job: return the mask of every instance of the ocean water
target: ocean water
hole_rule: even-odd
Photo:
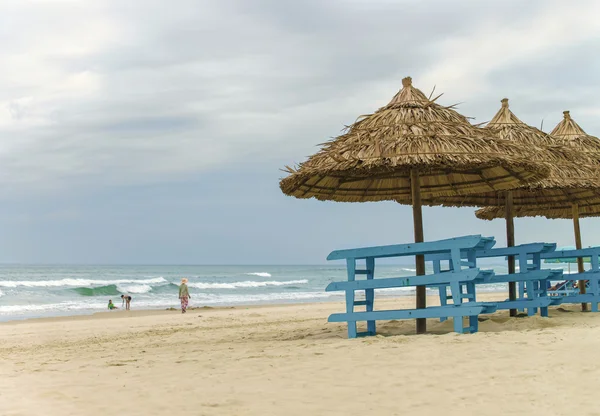
[[[261,304],[314,302],[343,299],[343,293],[328,293],[323,291],[329,282],[346,280],[346,270],[343,265],[321,266],[34,266],[0,265],[0,321],[40,317],[85,314],[106,310],[109,298],[120,308],[121,304],[120,294],[132,295],[131,309],[161,309],[178,306],[178,286],[182,277],[188,277],[191,298],[189,306],[228,306]],[[398,277],[414,275],[414,266],[390,265],[377,265],[376,272],[377,277]],[[378,295],[390,296],[414,295],[414,288],[399,288],[378,291]],[[506,284],[494,285],[482,285],[478,291],[506,291]],[[506,264],[484,265],[499,273],[506,273]],[[551,265],[560,269],[562,265]]]

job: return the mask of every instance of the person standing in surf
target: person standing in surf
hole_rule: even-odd
[[[186,313],[187,308],[188,306],[188,302],[190,297],[188,288],[187,284],[188,280],[187,278],[182,278],[181,283],[179,287],[179,298],[181,303],[181,307],[182,313]]]
[[[125,305],[126,310],[130,310],[130,305],[132,298],[130,295],[121,295],[122,303],[122,308],[124,303]]]

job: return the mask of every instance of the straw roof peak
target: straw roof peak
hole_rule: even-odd
[[[557,137],[571,139],[578,138],[584,136],[588,136],[586,132],[573,120],[570,114],[570,111],[566,110],[563,113],[563,120],[554,128],[550,134]]]
[[[519,119],[509,108],[508,98],[503,98],[501,101],[501,107],[500,109],[488,124],[488,127],[501,127],[501,125],[527,125]]]
[[[412,84],[412,78],[409,76],[402,79],[402,84],[403,88],[395,95],[386,107],[391,107],[399,105],[408,105],[412,104],[418,106],[424,106],[428,105],[432,103],[429,99],[423,92],[416,88]]]

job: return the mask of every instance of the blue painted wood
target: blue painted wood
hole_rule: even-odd
[[[477,258],[498,257],[504,257],[526,253],[528,256],[534,253],[544,253],[553,252],[556,247],[556,243],[526,243],[528,244],[517,245],[512,247],[498,248],[487,250],[482,250],[477,252]]]
[[[341,313],[329,315],[328,322],[352,322],[374,320],[388,320],[405,319],[428,318],[450,317],[478,315],[484,313],[492,313],[497,309],[494,303],[482,303],[471,302],[460,305],[443,307],[439,306],[422,309],[396,310],[392,310],[365,312]]]
[[[426,286],[455,283],[473,280],[489,281],[494,274],[492,270],[468,269],[462,271],[453,273],[444,273],[410,277],[390,278],[386,278],[367,280],[357,280],[342,282],[332,282],[324,289],[328,292],[332,291],[349,290],[381,289],[413,286],[422,285]]]
[[[495,274],[492,276],[488,277],[484,283],[497,283],[520,282],[547,280],[559,280],[563,278],[563,271],[560,269],[543,269],[541,270],[533,270],[522,273],[508,274]]]
[[[479,235],[466,236],[432,242],[414,243],[360,248],[340,250],[333,251],[328,255],[327,260],[338,260],[350,258],[359,259],[365,259],[368,257],[379,258],[409,256],[424,254],[444,253],[454,248],[461,250],[466,249],[474,249],[487,247],[491,244],[495,243],[492,237],[483,237]]]
[[[597,306],[598,300],[598,296],[591,294],[581,294],[570,296],[553,297],[550,299],[560,299],[562,304],[573,303],[595,303]]]
[[[346,313],[352,314],[354,311],[355,294],[354,290],[346,290]],[[356,260],[352,258],[347,258],[347,277],[350,282],[355,281]],[[356,322],[352,322],[348,321],[348,338],[356,338],[357,334],[357,329]]]
[[[600,254],[600,247],[592,247],[576,250],[565,250],[543,253],[541,256],[542,259],[556,259],[578,257],[591,257],[591,261]]]
[[[467,292],[470,296],[470,300],[473,302],[476,302],[476,287],[474,281],[466,282]],[[470,332],[478,332],[478,325],[479,321],[477,316],[470,316],[469,318]],[[476,265],[476,250],[472,250],[467,253],[467,259],[469,263]],[[486,248],[491,249],[491,246]],[[471,267],[476,267],[474,266],[468,266]],[[491,277],[485,277],[490,278]]]
[[[464,327],[464,315],[460,314],[462,315],[454,316],[453,319],[453,328],[456,333],[461,333],[461,334],[465,332]],[[483,311],[483,308],[480,310]]]
[[[441,306],[446,306],[447,304],[447,286],[445,285],[439,285],[438,288],[439,295],[440,301]],[[434,261],[433,264],[433,270],[434,274],[439,274],[443,271],[441,271],[441,266],[440,261]],[[444,322],[448,318],[446,317],[440,317],[440,322]]]
[[[541,297],[528,299],[528,298],[523,299],[519,299],[514,301],[507,300],[502,302],[492,302],[497,308],[498,310],[519,309],[526,309],[536,307],[547,307],[551,305],[560,305],[562,302],[562,298],[556,297],[557,298],[547,297],[545,298]]]
[[[517,256],[523,252],[527,253],[528,257],[535,253],[542,253],[551,252],[557,245],[553,243],[529,243],[511,247],[501,248],[497,248],[487,247],[483,249],[476,249],[476,259],[485,258],[498,257]],[[426,261],[446,260],[450,260],[450,255],[447,253],[426,254]],[[463,249],[461,252],[461,258],[466,259],[470,250]]]
[[[539,309],[543,317],[548,315],[547,308],[544,302],[532,303],[527,301],[534,298],[547,298],[548,281],[562,279],[562,270],[541,270],[541,261],[543,253],[551,253],[557,246],[552,243],[531,243],[512,247],[502,248],[487,248],[480,250],[461,250],[461,266],[476,264],[477,259],[482,258],[514,256],[519,263],[519,272],[511,275],[494,275],[489,279],[489,283],[517,282],[519,290],[518,300],[525,300],[521,303],[516,303],[520,310],[527,310],[528,315],[536,314]],[[441,261],[452,259],[451,253],[438,253],[426,256],[426,260],[433,262],[434,268],[438,268]],[[439,287],[440,304],[446,304],[446,288]],[[503,308],[508,304],[504,303],[499,307]],[[525,289],[527,285],[527,294]]]
[[[370,288],[365,290],[365,295],[367,304],[366,309],[367,312],[372,312],[374,307],[374,289]],[[367,281],[374,281],[375,259],[372,257],[368,257],[366,260],[366,267],[371,272],[367,274]],[[367,332],[372,335],[376,335],[376,324],[375,320],[368,320],[367,323]]]

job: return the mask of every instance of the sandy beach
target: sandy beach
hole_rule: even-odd
[[[476,335],[453,334],[451,323],[428,322],[430,335],[414,336],[414,321],[380,322],[378,336],[348,341],[344,325],[326,323],[328,314],[342,310],[342,303],[311,304],[190,310],[185,316],[177,311],[122,311],[84,316],[11,322],[0,325],[0,414],[4,416],[52,416],[109,414],[148,415],[445,415],[498,414],[599,415],[592,388],[598,380],[594,356],[600,342],[600,314],[577,312],[576,306],[551,310],[551,318],[508,318],[506,310],[489,316]],[[413,302],[409,297],[378,302],[380,306]],[[497,294],[484,297],[503,298]]]

